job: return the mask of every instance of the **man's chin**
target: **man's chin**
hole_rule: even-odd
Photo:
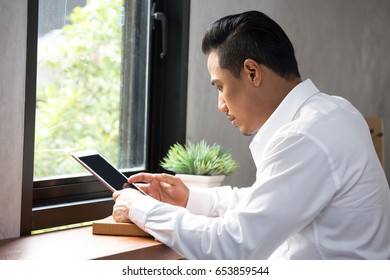
[[[246,133],[242,133],[242,135],[247,136],[252,136],[257,133],[253,132],[244,132]]]
[[[252,136],[257,133],[257,131],[249,130],[247,130],[239,128],[241,134],[245,136]]]

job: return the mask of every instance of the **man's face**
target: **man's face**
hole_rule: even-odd
[[[250,76],[250,71],[242,70],[239,78],[235,77],[229,70],[221,68],[219,64],[219,58],[216,51],[212,51],[208,57],[208,70],[211,77],[211,84],[218,89],[218,111],[226,113],[228,119],[232,124],[238,128],[243,135],[253,135],[258,131],[273,112],[274,108],[270,109],[268,96],[265,92],[261,92],[261,87],[255,84]]]

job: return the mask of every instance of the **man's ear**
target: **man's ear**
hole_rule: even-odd
[[[252,82],[254,86],[259,86],[261,82],[261,70],[260,66],[257,62],[252,59],[246,59],[244,62],[243,70],[244,78],[246,78],[250,80],[250,82]]]

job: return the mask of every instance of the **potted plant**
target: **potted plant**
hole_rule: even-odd
[[[217,144],[210,145],[204,140],[203,140],[196,144],[192,144],[190,141],[187,145],[184,145],[177,143],[171,146],[167,154],[163,159],[160,164],[164,169],[174,172],[186,185],[191,186],[213,187],[220,186],[225,177],[226,176],[232,174],[238,166],[237,162],[233,160],[230,152]]]

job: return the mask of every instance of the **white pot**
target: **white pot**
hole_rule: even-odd
[[[221,186],[222,183],[225,177],[225,175],[210,176],[200,175],[179,174],[175,175],[180,178],[188,187],[216,187]]]

